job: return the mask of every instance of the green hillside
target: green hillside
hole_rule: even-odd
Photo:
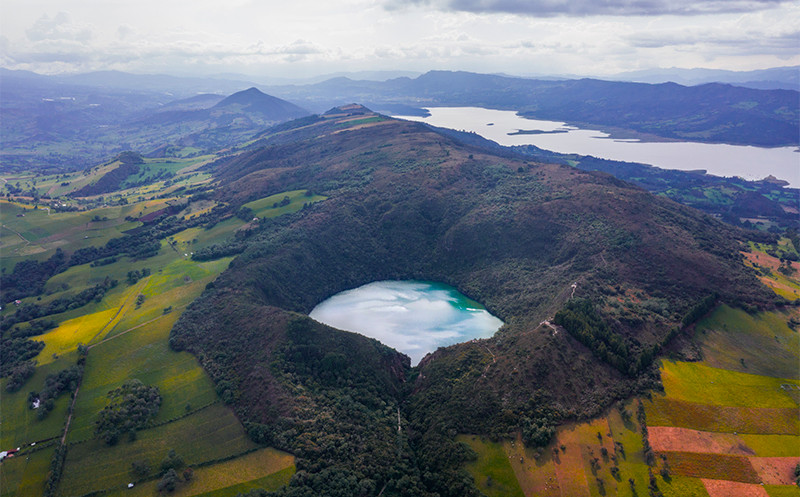
[[[232,150],[201,158],[154,159],[127,154],[67,177],[19,174],[20,191],[0,202],[2,262],[0,449],[22,448],[0,465],[0,496],[195,495],[228,496],[264,489],[274,497],[322,495],[372,496],[587,495],[706,495],[763,485],[768,496],[794,491],[787,476],[798,432],[797,307],[798,271],[795,240],[748,232],[604,174],[493,151],[420,125],[386,118],[356,104],[272,128]],[[409,358],[373,339],[320,324],[306,315],[317,303],[338,292],[383,279],[416,279],[446,283],[481,303],[506,323],[493,337],[438,349],[412,369]]]

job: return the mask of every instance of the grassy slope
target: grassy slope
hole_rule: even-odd
[[[467,444],[477,453],[477,459],[473,462],[466,465],[468,470],[476,479],[476,484],[481,491],[489,497],[520,497],[524,495],[515,475],[508,456],[505,451],[502,443],[485,441],[473,436],[459,436],[458,440]]]
[[[46,287],[51,294],[42,298],[42,302],[69,295],[110,277],[121,282],[101,301],[51,317],[59,323],[58,327],[37,338],[47,345],[37,359],[41,366],[20,392],[2,395],[0,440],[5,448],[58,436],[62,432],[69,396],[62,396],[47,419],[39,422],[27,402],[27,391],[41,389],[45,376],[75,364],[78,343],[91,344],[69,434],[70,447],[59,495],[80,495],[95,490],[124,485],[130,480],[130,463],[143,458],[156,467],[169,448],[177,448],[190,465],[226,457],[256,448],[229,409],[211,403],[218,402],[212,383],[192,355],[170,351],[167,342],[170,329],[185,307],[230,263],[230,258],[198,263],[184,256],[180,244],[174,250],[165,242],[158,255],[139,262],[122,258],[111,265],[92,268],[87,265],[75,266],[49,280]],[[105,404],[105,394],[129,378],[137,378],[159,388],[164,401],[154,423],[164,425],[142,431],[132,444],[126,438],[113,448],[93,439],[94,416]],[[292,456],[265,448],[248,456],[259,464],[247,473],[240,470],[247,465],[237,459],[201,468],[190,492],[184,489],[183,495],[210,492],[225,496],[227,490],[283,486],[294,472]],[[70,250],[84,245],[74,229],[83,227],[97,212],[110,218],[97,224],[98,241],[120,235],[118,219],[127,215],[142,215],[163,205],[149,201],[110,210],[60,214],[57,223],[44,212],[27,210],[25,218],[14,218],[16,228],[38,233],[51,246],[39,245],[45,257],[55,245]],[[1,495],[35,495],[42,491],[46,471],[31,472],[21,458],[4,463]],[[211,230],[188,230],[198,246],[225,241],[243,222],[234,218]],[[128,270],[150,268],[151,275],[130,286],[125,280]],[[31,459],[48,467],[52,449],[32,453]],[[303,202],[272,210],[267,215],[278,215],[300,209]],[[3,214],[16,212],[11,204],[3,204]],[[146,296],[142,306],[135,305],[136,295]],[[299,192],[287,192],[295,198],[310,201]],[[34,473],[38,488],[26,482]],[[180,242],[186,236],[179,233],[174,237]]]
[[[716,496],[720,485],[729,485],[732,492],[755,491],[741,483],[713,483],[719,480],[758,483],[764,478],[749,458],[776,458],[800,462],[800,426],[797,419],[798,403],[782,385],[800,385],[787,358],[797,359],[797,333],[786,326],[787,315],[778,312],[753,315],[722,305],[697,325],[697,335],[706,360],[699,363],[662,361],[665,393],[644,401],[651,435],[663,426],[676,426],[701,430],[696,436],[715,440],[724,445],[701,444],[691,453],[689,437],[675,441],[685,450],[664,452],[672,473],[667,480],[659,473],[665,462],[659,457],[653,470],[659,490],[666,496]],[[634,401],[624,408],[632,415],[626,420],[621,415],[622,409],[613,409],[594,421],[560,427],[551,445],[538,451],[507,442],[503,446],[506,463],[511,465],[526,496],[601,495],[598,481],[602,480],[605,494],[625,496],[648,495],[648,471],[643,455],[643,444]],[[483,441],[474,437],[463,437],[478,454],[478,460],[466,466],[481,487],[499,459],[496,453],[500,444]],[[800,489],[792,485],[765,485],[769,497],[800,495]],[[616,479],[609,470],[615,458],[602,456],[598,431],[610,455],[616,456],[620,476]],[[777,359],[772,362],[747,355],[759,343],[766,357]],[[624,456],[605,441],[609,437],[624,446]],[[744,455],[723,454],[721,448],[738,451]],[[589,461],[598,457],[599,466],[593,469]],[[747,369],[737,358],[746,357]],[[631,491],[630,478],[634,479],[635,493]],[[701,478],[712,478],[711,484]]]
[[[212,497],[234,497],[241,492],[246,492],[255,488],[264,488],[268,490],[274,490],[286,484],[295,471],[293,464],[294,458],[287,454],[267,447],[235,459],[210,466],[195,469],[192,481],[179,486],[173,495],[177,497],[186,497],[197,495]],[[123,495],[131,497],[141,497],[150,496],[156,493],[156,480],[136,486],[132,491],[127,489],[110,493],[110,495]]]
[[[170,449],[174,449],[190,465],[234,455],[256,448],[256,444],[248,439],[242,426],[230,410],[222,405],[213,405],[172,423],[141,431],[136,441],[128,442],[126,436],[116,445],[110,447],[96,438],[70,447],[60,489],[60,495],[81,495],[93,491],[126,485],[132,478],[130,473],[131,463],[138,460],[147,460],[151,468],[157,468]]]

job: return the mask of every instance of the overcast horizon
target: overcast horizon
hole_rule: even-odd
[[[518,0],[350,0],[338,3],[300,0],[291,4],[269,5],[249,0],[232,0],[224,4],[207,0],[166,2],[118,0],[112,1],[45,0],[33,2],[6,0],[0,8],[0,66],[49,74],[113,70],[193,76],[233,73],[258,78],[307,78],[339,72],[456,70],[517,75],[611,75],[622,72],[658,68],[702,68],[744,71],[800,64],[800,3],[778,0],[627,1],[611,0],[598,4],[584,0],[548,0],[533,2]]]

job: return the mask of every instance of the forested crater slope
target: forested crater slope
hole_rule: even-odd
[[[232,405],[255,439],[295,452],[300,472],[287,491],[344,489],[354,495],[373,495],[383,487],[386,495],[398,495],[410,487],[417,494],[468,495],[475,490],[457,467],[465,456],[454,440],[456,432],[506,436],[521,430],[528,443],[545,443],[555,422],[594,415],[611,402],[658,381],[651,361],[673,337],[719,299],[732,305],[768,307],[780,304],[741,263],[740,240],[744,233],[711,217],[605,175],[561,165],[536,163],[463,145],[420,124],[389,119],[359,106],[347,106],[313,118],[305,118],[264,134],[248,151],[216,161],[211,168],[218,181],[217,199],[235,207],[266,195],[303,188],[328,197],[293,215],[262,221],[232,242],[197,255],[204,257],[241,252],[228,268],[183,315],[171,333],[171,346],[195,353],[216,383],[218,392]],[[381,279],[419,279],[446,282],[480,302],[507,324],[493,338],[442,348],[412,370],[406,357],[371,339],[326,327],[303,315],[331,294]]]

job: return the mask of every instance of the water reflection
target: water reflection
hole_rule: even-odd
[[[478,303],[466,297],[447,285],[437,283],[416,281],[379,281],[337,294],[322,302],[313,309],[310,316],[316,320],[340,329],[356,332],[375,339],[410,356],[412,365],[416,365],[426,354],[440,347],[473,339],[490,337],[503,324],[501,320],[493,316]]]

